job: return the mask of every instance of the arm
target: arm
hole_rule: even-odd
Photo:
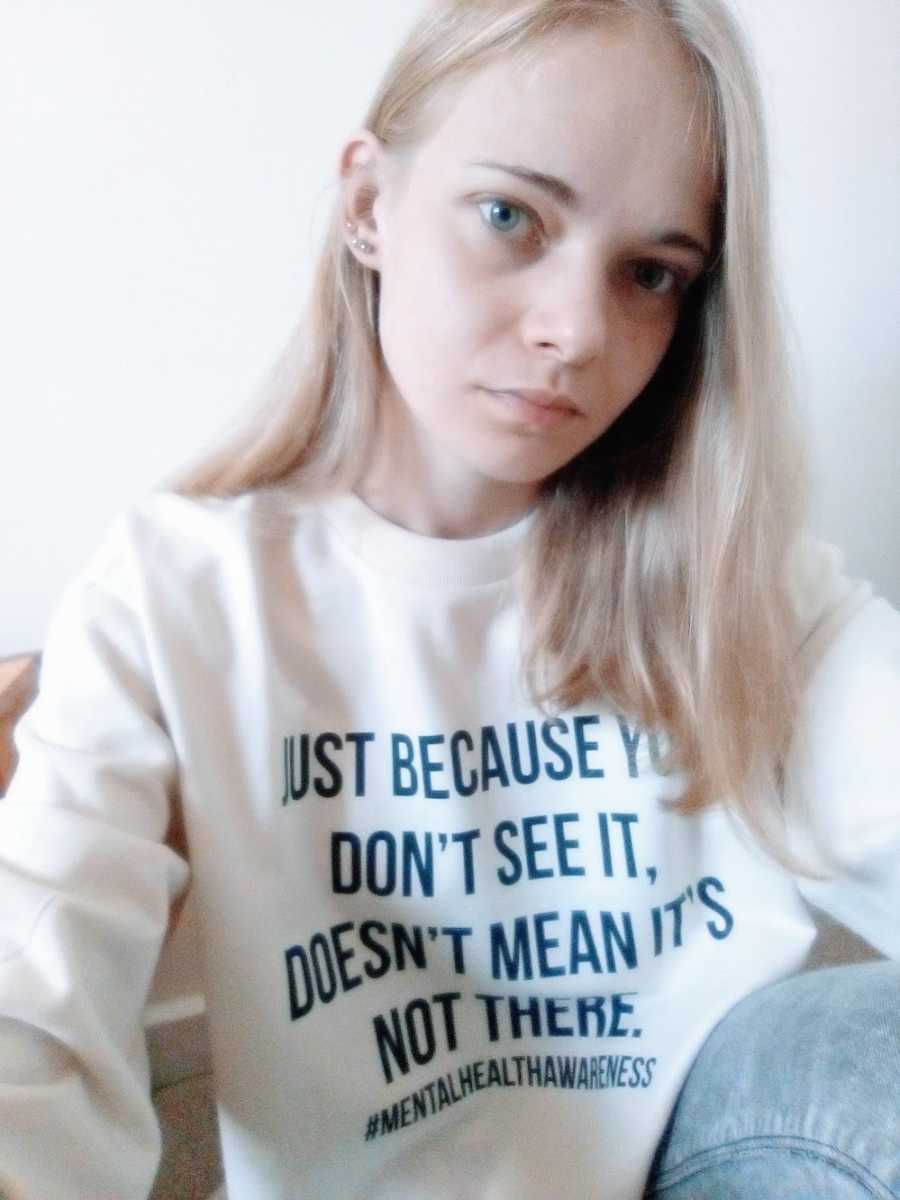
[[[6,798],[0,801],[0,1194],[15,1200],[129,1200],[148,1195],[158,1163],[161,1139],[150,1097],[142,1014],[174,900],[185,891],[189,872],[186,862],[167,842],[176,783],[174,755],[156,704],[139,623],[126,599],[100,581],[83,577],[68,588],[54,615],[47,638],[38,698],[16,729],[19,765]]]
[[[807,616],[806,633],[800,651],[806,682],[804,699],[787,766],[784,801],[792,846],[832,874],[824,881],[797,880],[803,896],[891,958],[900,958],[900,615],[883,600],[873,596],[867,585],[850,583],[840,574],[840,555],[822,546],[808,551],[798,592],[801,614]]]

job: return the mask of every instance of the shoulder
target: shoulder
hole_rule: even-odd
[[[322,504],[286,494],[249,493],[233,498],[193,497],[157,491],[126,507],[110,522],[93,553],[62,590],[52,614],[44,644],[66,647],[64,658],[71,660],[73,646],[105,646],[127,656],[144,673],[152,667],[158,680],[193,647],[211,670],[226,660],[238,643],[268,618],[272,604],[285,595],[314,586],[328,560],[318,544],[328,547]]]
[[[800,546],[792,567],[791,590],[797,617],[799,642],[797,653],[805,690],[804,715],[821,733],[838,724],[859,726],[854,736],[859,737],[864,727],[867,742],[874,736],[884,738],[884,749],[891,740],[887,727],[900,705],[900,614],[884,599],[876,595],[870,584],[845,575],[843,554],[835,547],[809,538]]]
[[[809,541],[795,567],[794,593],[802,626],[799,652],[804,691],[789,764],[789,797],[809,815],[815,815],[826,842],[844,864],[863,862],[880,845],[900,846],[900,760],[896,753],[896,715],[900,708],[900,614],[868,584],[846,578],[842,556],[836,548]]]
[[[846,578],[841,553],[820,543],[807,543],[796,566],[795,596],[804,624],[799,652],[805,688],[785,769],[784,792],[785,819],[791,848],[825,877],[797,881],[805,897],[862,936],[885,955],[900,956],[896,915],[900,904],[900,758],[896,751],[896,722],[900,704],[900,614],[866,584]]]
[[[321,522],[320,506],[313,500],[300,499],[285,492],[252,492],[235,497],[189,496],[167,491],[148,494],[119,513],[108,526],[100,542],[79,575],[82,581],[125,596],[144,591],[148,584],[176,578],[183,582],[249,561],[259,562],[261,552]]]
[[[797,544],[788,565],[788,589],[795,616],[798,640],[797,649],[803,673],[809,676],[822,662],[838,653],[842,659],[852,652],[861,653],[866,645],[878,655],[894,645],[900,631],[900,615],[883,599],[877,596],[868,582],[850,577],[845,573],[844,554],[835,546],[808,536]]]

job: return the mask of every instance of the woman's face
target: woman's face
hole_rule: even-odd
[[[632,19],[589,30],[568,30],[527,63],[510,56],[487,66],[456,91],[429,136],[403,156],[387,155],[374,143],[380,183],[370,225],[361,232],[376,248],[362,259],[380,272],[380,336],[388,377],[382,401],[387,449],[399,475],[412,456],[424,478],[446,480],[448,487],[514,487],[525,495],[599,437],[645,387],[662,359],[675,329],[684,292],[703,271],[710,248],[714,182],[705,164],[698,86],[682,48],[658,25]]]

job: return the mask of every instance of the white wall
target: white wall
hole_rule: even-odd
[[[358,122],[387,57],[423,0],[338,0],[330,5],[244,0],[0,0],[0,135],[4,180],[0,196],[0,388],[4,453],[0,493],[0,550],[3,578],[0,654],[38,647],[59,588],[93,549],[111,517],[199,448],[252,391],[286,337],[305,296],[317,220],[327,208],[339,139]],[[820,480],[813,525],[846,547],[851,566],[900,603],[900,353],[896,331],[900,309],[900,160],[898,154],[900,7],[896,0],[740,0],[757,46],[772,108],[777,228],[787,294],[797,339],[802,391],[813,425]]]
[[[812,519],[814,529],[846,549],[849,569],[872,580],[895,605],[900,605],[900,71],[900,2],[888,0],[735,0],[755,44],[769,112],[775,206],[775,227],[783,287],[793,327],[799,388],[812,434],[817,482]]]

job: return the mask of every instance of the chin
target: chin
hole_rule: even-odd
[[[473,467],[484,477],[499,485],[505,485],[521,487],[532,487],[536,490],[569,460],[563,462],[537,466],[529,463],[511,462],[472,463]]]

